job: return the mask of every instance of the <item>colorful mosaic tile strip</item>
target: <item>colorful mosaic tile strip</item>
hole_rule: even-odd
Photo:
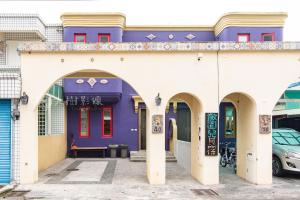
[[[38,52],[45,51],[50,52],[83,51],[219,51],[217,50],[224,51],[241,51],[245,50],[249,51],[266,50],[300,50],[300,42],[251,42],[247,43],[225,42],[200,43],[192,42],[183,43],[179,42],[143,42],[121,43],[63,43],[41,42],[26,42],[21,44],[18,48],[19,51],[24,52]]]

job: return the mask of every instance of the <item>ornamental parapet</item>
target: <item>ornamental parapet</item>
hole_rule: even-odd
[[[199,43],[192,42],[190,43],[176,42],[172,43],[160,42],[152,42],[118,43],[63,43],[41,42],[26,42],[18,45],[18,51],[23,52],[93,52],[97,51],[106,52],[134,52],[155,51],[159,52],[178,51],[182,51],[186,52],[193,51],[265,51],[288,50],[300,50],[300,42],[251,42],[247,43],[225,42]]]

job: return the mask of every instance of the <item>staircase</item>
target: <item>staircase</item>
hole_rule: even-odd
[[[130,161],[135,162],[145,162],[146,160],[146,152],[145,150],[142,150],[138,151],[130,151]],[[174,156],[172,152],[168,151],[166,151],[166,162],[177,162],[177,160],[175,156]]]

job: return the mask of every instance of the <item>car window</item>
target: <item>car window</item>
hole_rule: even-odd
[[[300,133],[292,130],[291,131],[275,132],[273,132],[272,137],[273,138],[272,140],[273,144],[288,145],[300,145]]]

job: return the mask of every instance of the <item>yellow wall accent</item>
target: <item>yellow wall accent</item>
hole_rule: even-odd
[[[59,134],[59,135],[39,136],[38,139],[38,170],[39,172],[45,170],[59,161],[63,160],[66,156],[67,146],[66,134]]]
[[[232,26],[238,26],[257,27],[283,27],[284,25],[285,20],[287,17],[287,13],[281,12],[261,12],[263,13],[251,12],[244,13],[236,12],[231,12],[233,13],[228,13],[224,15],[219,19],[215,25],[215,35],[217,35],[221,32],[227,27]]]
[[[125,22],[126,18],[124,14],[120,13],[63,13],[61,17],[62,22],[64,27],[77,26],[81,26],[102,27],[108,27],[117,26],[122,28],[125,27]]]
[[[177,141],[177,127],[176,120],[172,118],[173,119],[170,119],[169,123],[171,123],[173,128],[173,135],[171,139],[170,140],[170,150],[173,154],[174,156],[175,154],[175,144]]]

